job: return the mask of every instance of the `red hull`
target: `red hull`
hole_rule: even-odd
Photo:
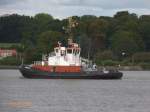
[[[69,72],[70,73],[81,72],[81,66],[46,66],[36,65],[31,67],[34,68],[32,69],[38,70],[50,72],[62,72],[60,73]]]

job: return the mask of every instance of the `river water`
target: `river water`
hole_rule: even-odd
[[[150,112],[150,71],[124,71],[124,76],[122,80],[83,80],[77,79],[73,80],[51,79],[27,79],[23,78],[18,70],[0,70],[0,112]]]

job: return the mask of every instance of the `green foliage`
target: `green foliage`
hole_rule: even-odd
[[[127,11],[121,11],[123,12],[118,12],[114,17],[116,20],[117,25],[117,29],[120,30],[133,31],[134,32],[135,30],[135,33],[138,29],[138,19],[137,15],[133,13],[134,14],[129,14],[129,12]]]
[[[26,25],[26,24],[30,22],[31,18],[28,16],[22,16],[15,14],[8,16],[0,17],[0,35],[1,39],[0,37],[0,42],[9,43],[19,43],[21,40],[22,33],[24,32],[24,28]]]
[[[150,62],[150,52],[141,52],[139,53],[135,53],[132,57],[133,61],[136,62]]]
[[[147,15],[143,16],[142,15],[139,19],[139,31],[141,35],[145,45],[146,51],[150,51],[150,16],[149,15],[145,16]]]
[[[101,61],[97,64],[99,65],[106,66],[115,66],[119,65],[119,62],[111,60],[103,60],[105,61]]]
[[[131,58],[132,55],[137,52],[150,52],[150,15],[143,15],[138,18],[136,14],[125,11],[115,13],[114,17],[103,17],[105,16],[98,17],[91,15],[85,15],[80,17],[76,16],[73,16],[73,19],[78,23],[77,27],[72,29],[73,39],[80,44],[82,50],[81,55],[84,57],[92,59],[96,58],[97,63],[102,60],[113,60],[117,58],[123,60],[126,58]],[[16,48],[21,57],[24,53],[26,60],[30,61],[38,59],[42,53],[48,53],[52,51],[54,46],[57,44],[57,41],[60,41],[66,45],[66,43],[68,36],[62,27],[67,27],[68,19],[59,20],[52,17],[51,15],[43,13],[39,13],[33,17],[27,16],[22,16],[15,14],[0,17],[0,43],[22,43],[18,46],[14,45],[13,48]],[[30,55],[31,60],[27,58],[27,55]],[[124,58],[122,55],[122,52],[125,52]],[[31,54],[30,53],[33,49],[35,52]],[[5,46],[9,47],[9,44]],[[4,48],[1,45],[0,48]],[[108,51],[110,49],[113,51]]]
[[[37,24],[37,27],[36,27],[38,31],[38,33],[40,33],[44,31],[48,30],[48,26],[52,20],[54,23],[53,17],[51,15],[43,13],[38,13],[40,14],[35,15],[34,19],[36,24]]]
[[[20,65],[21,63],[22,62],[15,57],[5,57],[7,58],[0,59],[0,65]]]
[[[28,48],[28,50],[27,48],[23,54],[24,62],[24,63],[29,64],[34,61],[37,61],[42,60],[42,52],[39,52],[38,49],[32,48]]]
[[[136,37],[135,37],[134,33],[125,31],[119,31],[115,33],[112,37],[112,42],[111,40],[112,44],[112,49],[116,55],[120,56],[121,57],[123,52],[124,52],[126,56],[131,56],[131,55],[139,50],[139,47],[135,40]]]
[[[60,36],[62,36],[61,33],[53,31],[48,31],[44,32],[39,35],[38,44],[39,49],[44,53],[48,53],[52,51],[53,49],[57,44],[57,42],[62,40],[63,42],[63,38]]]
[[[53,20],[53,17],[51,15],[44,13],[40,13],[35,15],[35,19],[36,19],[40,22],[46,23],[50,21],[51,20]]]
[[[6,49],[13,48],[11,49],[18,47],[22,45],[18,43],[0,43],[0,48]]]
[[[107,51],[99,52],[97,53],[95,58],[97,59],[95,60],[102,60],[100,61],[105,60],[111,60],[109,59],[113,60],[114,59],[113,52],[109,50],[105,50]]]
[[[150,63],[143,63],[145,62],[137,64],[140,66],[145,70],[150,70]]]

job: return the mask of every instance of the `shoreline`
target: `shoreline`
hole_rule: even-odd
[[[116,69],[116,68],[120,71],[150,71],[150,69],[145,69],[140,66],[122,66],[118,67],[114,66],[105,66],[106,70],[112,69]],[[3,69],[19,69],[19,66],[5,65],[0,65],[0,70]],[[97,68],[101,69],[104,67],[100,66]]]
[[[118,66],[120,67],[112,66],[105,66],[106,70],[114,69],[118,69],[120,71],[143,71],[150,70],[150,69],[145,69],[140,66]]]
[[[15,66],[7,65],[0,65],[0,70],[3,69],[19,69],[19,66]]]

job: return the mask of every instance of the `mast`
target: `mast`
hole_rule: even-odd
[[[69,35],[68,40],[68,44],[69,46],[72,42],[73,44],[73,30],[72,32],[73,28],[74,28],[78,26],[78,25],[77,21],[72,18],[74,17],[69,17],[68,20],[68,24],[67,28],[65,28],[67,34],[68,32],[68,37]]]

